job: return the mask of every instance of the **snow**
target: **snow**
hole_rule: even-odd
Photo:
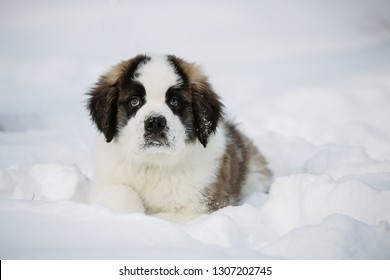
[[[7,0],[0,3],[0,247],[0,259],[390,259],[390,18],[390,7],[388,1],[247,1],[164,1],[38,1]],[[229,114],[263,151],[275,175],[269,194],[253,193],[243,199],[239,206],[225,208],[183,224],[178,224],[141,214],[119,214],[102,207],[85,203],[83,197],[92,176],[92,152],[96,133],[85,108],[85,93],[101,73],[120,60],[147,52],[175,54],[202,65],[216,90],[222,97]]]

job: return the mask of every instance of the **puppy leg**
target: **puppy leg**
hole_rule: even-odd
[[[95,204],[101,205],[110,209],[117,212],[132,213],[144,213],[145,211],[143,204],[139,196],[133,189],[128,186],[124,185],[95,186],[93,185],[90,192],[89,197],[89,202]]]

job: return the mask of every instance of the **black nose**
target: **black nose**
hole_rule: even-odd
[[[145,130],[148,131],[152,133],[159,133],[163,131],[163,130],[166,126],[166,118],[162,116],[151,116],[145,120]]]

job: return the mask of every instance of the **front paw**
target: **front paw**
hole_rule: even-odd
[[[91,203],[100,205],[108,208],[116,212],[129,213],[144,213],[145,211],[143,204],[139,196],[133,189],[128,186],[124,185],[110,185],[108,186],[92,186],[91,191],[89,196],[89,200]]]

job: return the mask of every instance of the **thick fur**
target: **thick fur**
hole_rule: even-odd
[[[207,213],[229,205],[233,205],[244,195],[252,191],[268,191],[271,175],[264,158],[252,142],[223,117],[223,105],[207,79],[198,66],[174,56],[152,56],[140,55],[118,64],[101,77],[89,93],[88,107],[91,117],[101,134],[98,138],[96,147],[95,170],[90,197],[92,202],[102,204],[114,210],[129,212],[143,212],[150,214],[174,213],[191,216]]]

